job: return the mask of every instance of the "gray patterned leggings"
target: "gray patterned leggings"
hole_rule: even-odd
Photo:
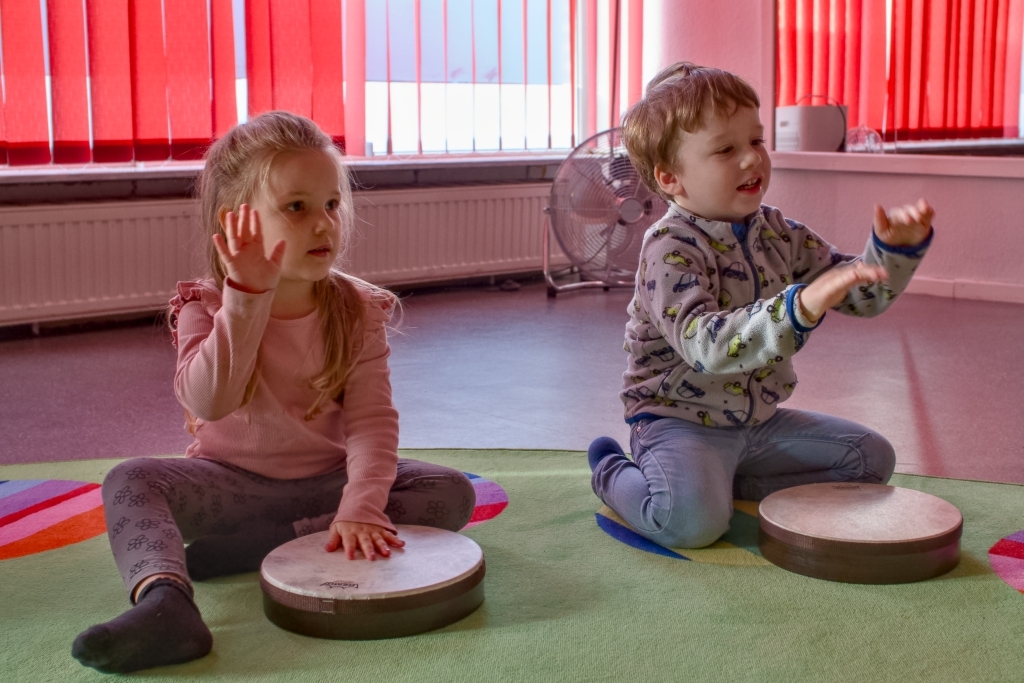
[[[183,543],[210,534],[228,534],[262,525],[293,525],[298,536],[328,529],[335,515],[347,477],[345,470],[310,478],[291,480],[272,479],[228,464],[200,458],[134,458],[115,466],[104,479],[102,494],[108,534],[115,560],[130,595],[147,576],[162,573],[174,574],[188,582]],[[396,477],[384,511],[393,523],[426,525],[456,531],[469,522],[475,503],[475,490],[466,476],[457,470],[414,460],[399,459]]]

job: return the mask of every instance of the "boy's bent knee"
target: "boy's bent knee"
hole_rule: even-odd
[[[860,443],[860,448],[863,460],[863,481],[871,483],[884,483],[888,482],[895,469],[896,459],[894,448],[889,441],[875,431],[869,431]]]
[[[728,531],[729,524],[679,530],[669,530],[660,534],[657,540],[659,544],[671,548],[693,549],[706,547],[712,544]]]
[[[650,539],[666,547],[673,548],[701,548],[712,544],[729,530],[731,515],[727,512],[716,512],[707,509],[684,515],[671,515],[667,523],[657,531],[648,535]]]

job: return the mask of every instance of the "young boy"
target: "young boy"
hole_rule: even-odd
[[[649,84],[646,96],[628,111],[623,122],[624,141],[632,161],[648,185],[670,201],[668,213],[645,234],[624,346],[629,356],[621,394],[631,431],[632,462],[615,441],[605,436],[594,441],[588,453],[595,493],[642,535],[664,546],[694,548],[711,544],[729,529],[733,498],[759,500],[779,489],[809,483],[835,481],[886,483],[894,470],[895,455],[887,440],[872,430],[843,419],[815,413],[777,408],[793,391],[797,381],[791,361],[830,309],[858,316],[877,316],[903,291],[930,242],[933,211],[925,201],[886,213],[876,205],[872,235],[862,256],[841,255],[819,235],[760,202],[769,184],[771,166],[758,115],[759,98],[747,82],[721,70],[681,63],[665,69]]]

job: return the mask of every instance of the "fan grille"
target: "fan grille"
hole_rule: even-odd
[[[634,282],[644,231],[665,214],[667,207],[665,200],[648,189],[633,166],[621,141],[618,128],[600,132],[581,143],[562,163],[553,182],[549,212],[553,232],[563,251],[585,278],[615,284],[628,284]]]

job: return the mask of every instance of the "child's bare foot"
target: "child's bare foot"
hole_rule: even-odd
[[[176,580],[164,578],[154,581],[145,587],[136,605],[116,619],[106,623],[93,626],[79,635],[73,643],[72,654],[80,663],[106,673],[124,673],[161,666],[183,663],[205,656],[212,648],[212,636],[185,587]]]

